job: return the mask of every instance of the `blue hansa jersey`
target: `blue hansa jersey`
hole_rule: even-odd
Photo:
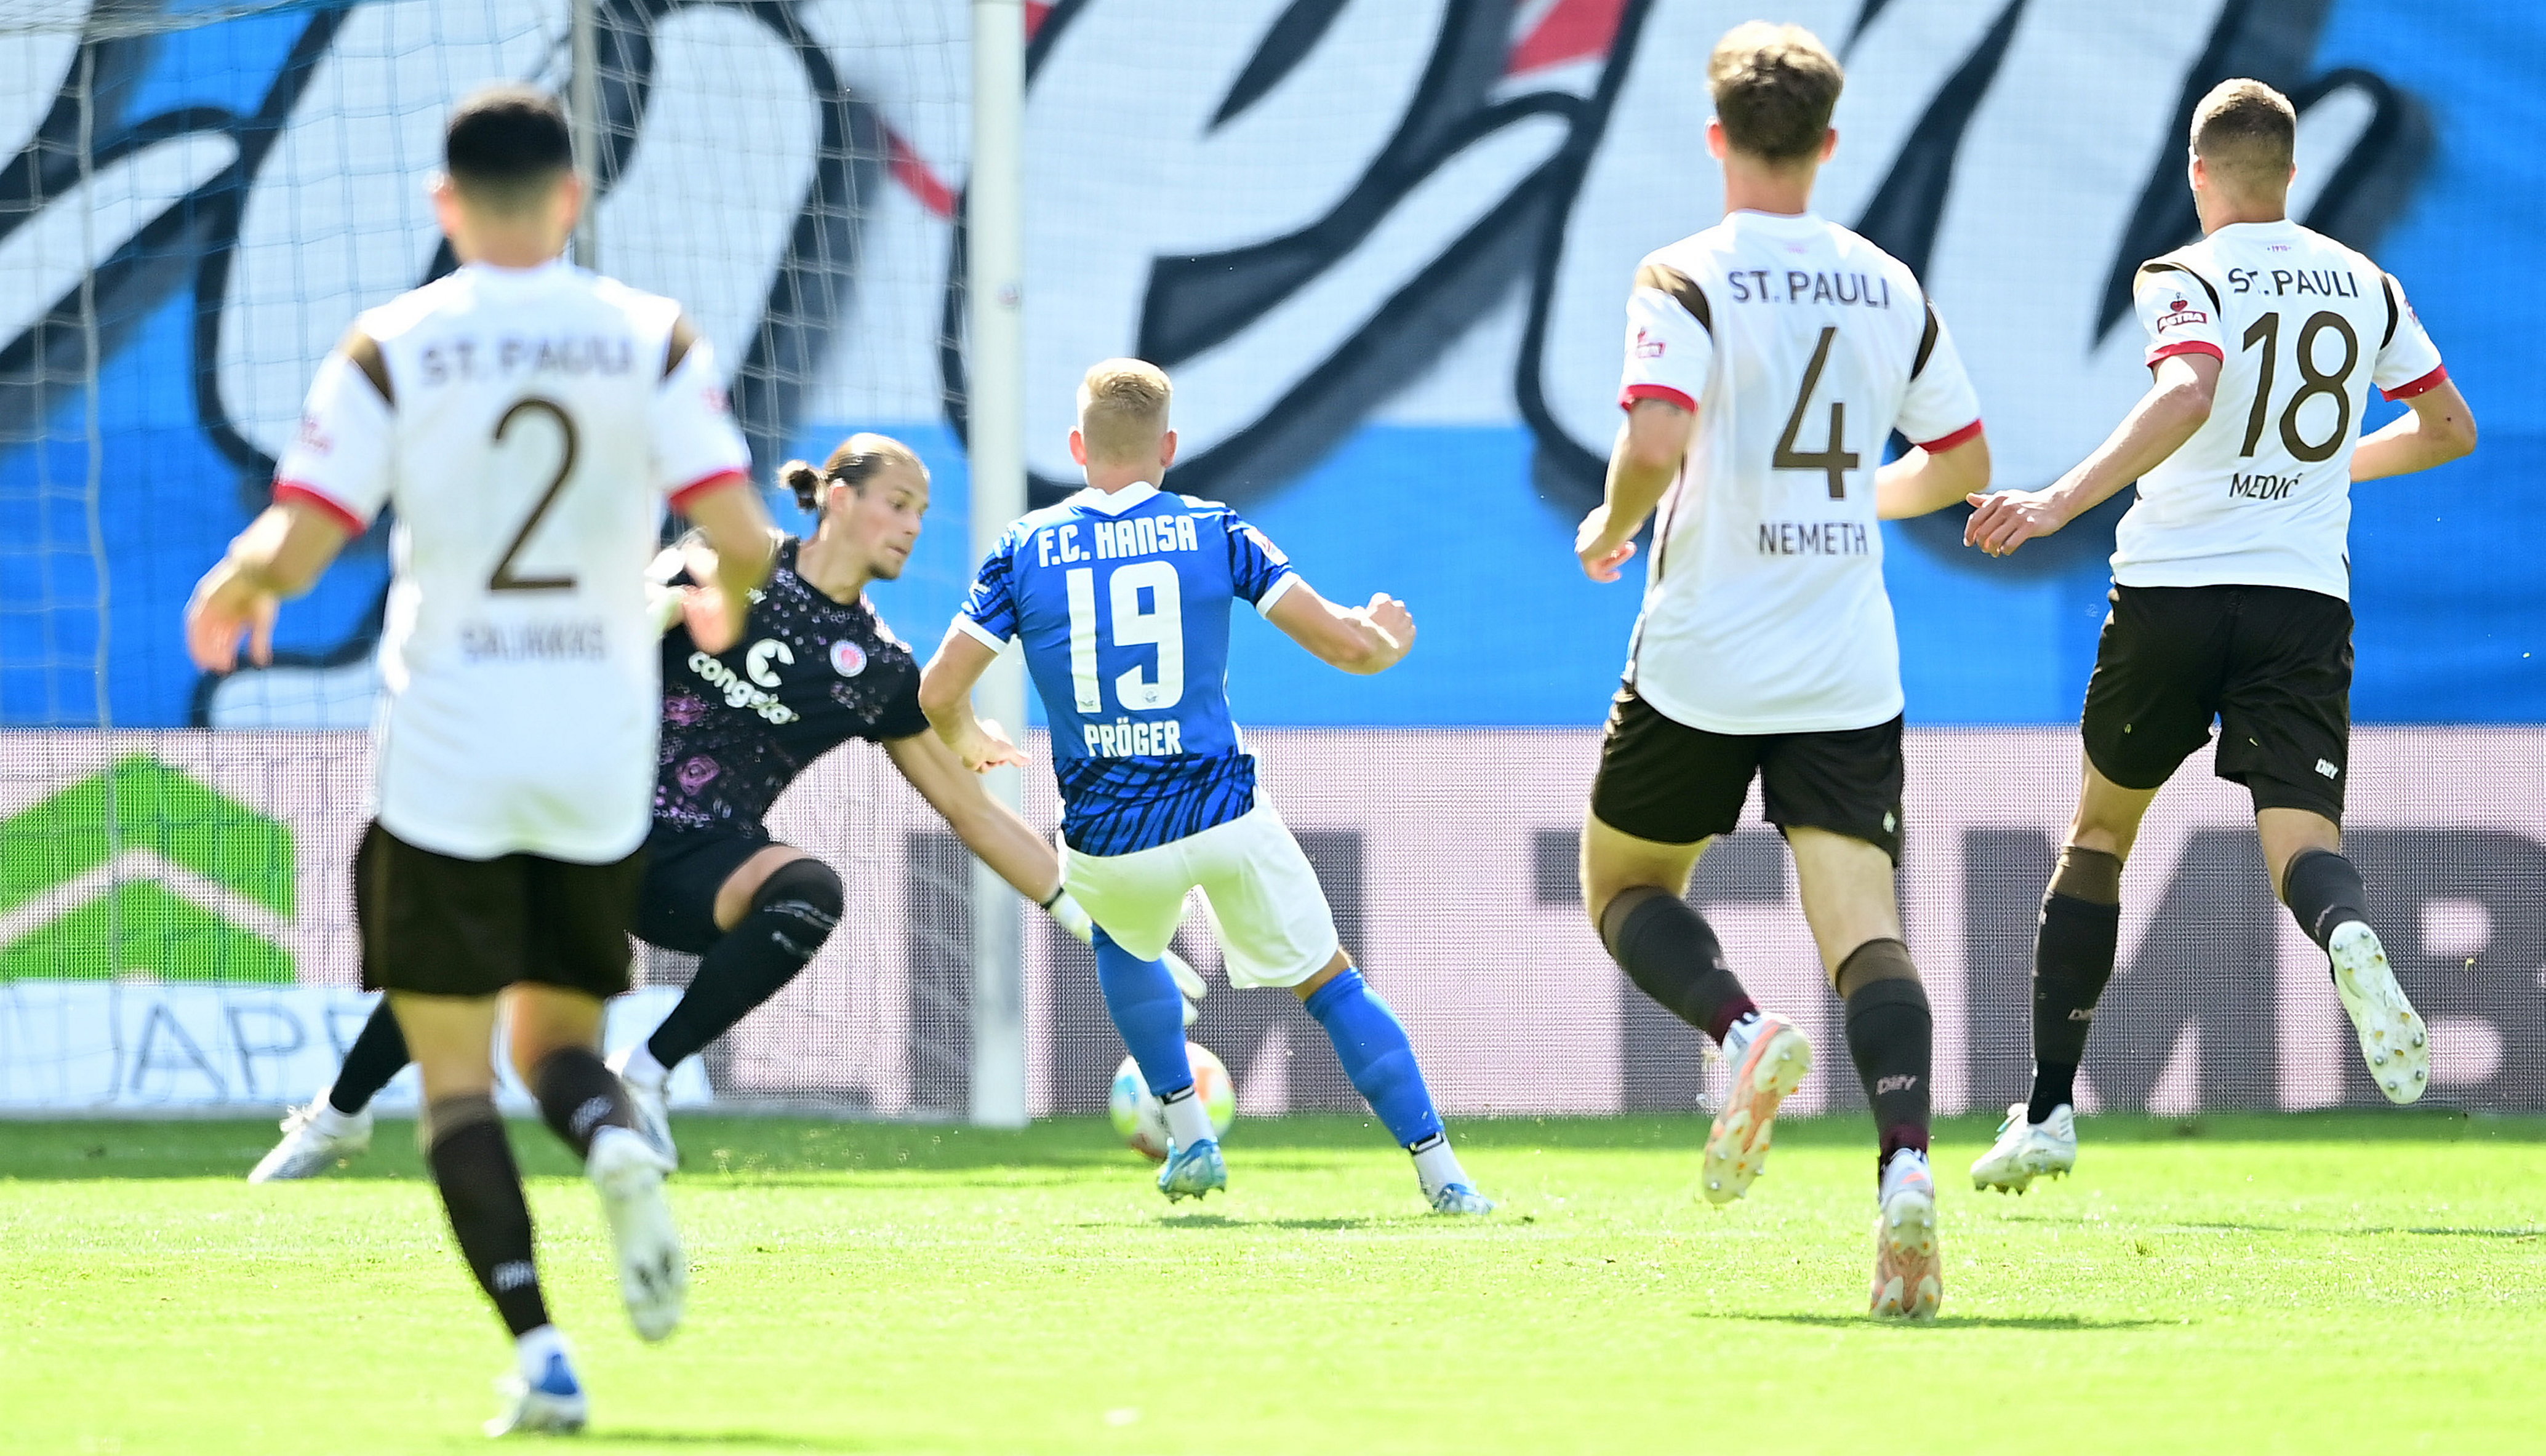
[[[1044,703],[1063,809],[1062,834],[1073,851],[1106,857],[1155,847],[1236,818],[1254,808],[1254,765],[1227,709],[1226,686],[1231,603],[1242,599],[1263,613],[1300,581],[1281,552],[1227,505],[1164,492],[1143,482],[1109,494],[1090,488],[1014,523],[983,562],[957,626],[994,648],[1021,638],[1029,670]]]

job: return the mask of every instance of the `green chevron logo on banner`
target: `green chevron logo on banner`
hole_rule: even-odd
[[[293,914],[297,885],[292,828],[147,755],[135,754],[0,821],[0,924],[39,897],[106,869],[110,879],[94,899],[0,943],[0,982],[24,979],[103,979],[135,972],[172,980],[289,983],[295,979],[292,957],[280,945],[188,895],[182,877],[174,885],[164,866],[285,917]]]

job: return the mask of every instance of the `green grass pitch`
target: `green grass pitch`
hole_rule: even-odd
[[[1940,1129],[1947,1318],[1931,1328],[1866,1323],[1872,1156],[1861,1120],[1790,1123],[1750,1200],[1724,1214],[1689,1200],[1703,1125],[1692,1119],[1468,1122],[1459,1131],[1471,1168],[1505,1207],[1487,1222],[1422,1216],[1403,1157],[1358,1118],[1241,1122],[1230,1141],[1234,1196],[1169,1208],[1100,1122],[1067,1119],[1019,1133],[775,1120],[684,1122],[689,1164],[674,1189],[697,1267],[689,1324],[663,1348],[640,1346],[618,1311],[595,1202],[544,1129],[518,1124],[553,1308],[578,1350],[595,1416],[579,1450],[679,1452],[2254,1452],[2536,1450],[2546,1367],[2546,1121],[2409,1115],[2087,1120],[2081,1175],[2017,1199],[1973,1194],[1961,1173],[1990,1131],[1969,1119]],[[447,1242],[406,1124],[383,1123],[371,1156],[330,1180],[251,1189],[239,1177],[272,1138],[270,1124],[0,1124],[0,1449],[15,1453],[370,1453],[473,1450],[510,1349]]]

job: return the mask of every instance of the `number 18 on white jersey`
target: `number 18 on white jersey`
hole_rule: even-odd
[[[1980,431],[1978,402],[1952,342],[1910,270],[1850,230],[1820,218],[1736,212],[1721,224],[1651,254],[1640,268],[1629,306],[1621,406],[1655,397],[1696,411],[1695,433],[1678,477],[1657,508],[1646,596],[1627,672],[1639,695],[1669,719],[1710,731],[1746,734],[1852,729],[1883,724],[1902,712],[1897,636],[1884,582],[1874,478],[1893,431],[1935,451],[1962,444]]]
[[[2129,586],[2263,585],[2293,587],[2348,600],[2349,466],[2373,383],[2391,399],[2409,398],[2439,385],[2447,371],[2396,281],[2357,252],[2293,221],[2224,225],[2197,243],[2148,262],[2137,275],[2134,294],[2152,367],[2171,356],[2202,353],[2223,361],[2209,418],[2187,442],[2138,482],[2138,496],[2116,531],[2115,580]]]
[[[522,851],[590,864],[632,853],[648,831],[659,706],[657,646],[644,602],[643,569],[654,549],[664,504],[741,480],[748,463],[706,342],[691,337],[675,303],[557,263],[530,271],[469,266],[361,316],[346,348],[321,364],[297,438],[279,464],[276,496],[317,506],[357,533],[384,506],[393,506],[392,579],[380,656],[385,692],[378,727],[377,817],[392,835],[425,849],[473,860]]]

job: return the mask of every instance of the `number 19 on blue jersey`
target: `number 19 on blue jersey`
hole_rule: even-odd
[[[1015,523],[984,562],[961,618],[968,631],[993,645],[1020,639],[1052,728],[1057,759],[1217,757],[1240,750],[1225,692],[1231,603],[1240,599],[1264,608],[1297,581],[1281,553],[1227,506],[1136,485],[1108,495],[1090,489]]]

